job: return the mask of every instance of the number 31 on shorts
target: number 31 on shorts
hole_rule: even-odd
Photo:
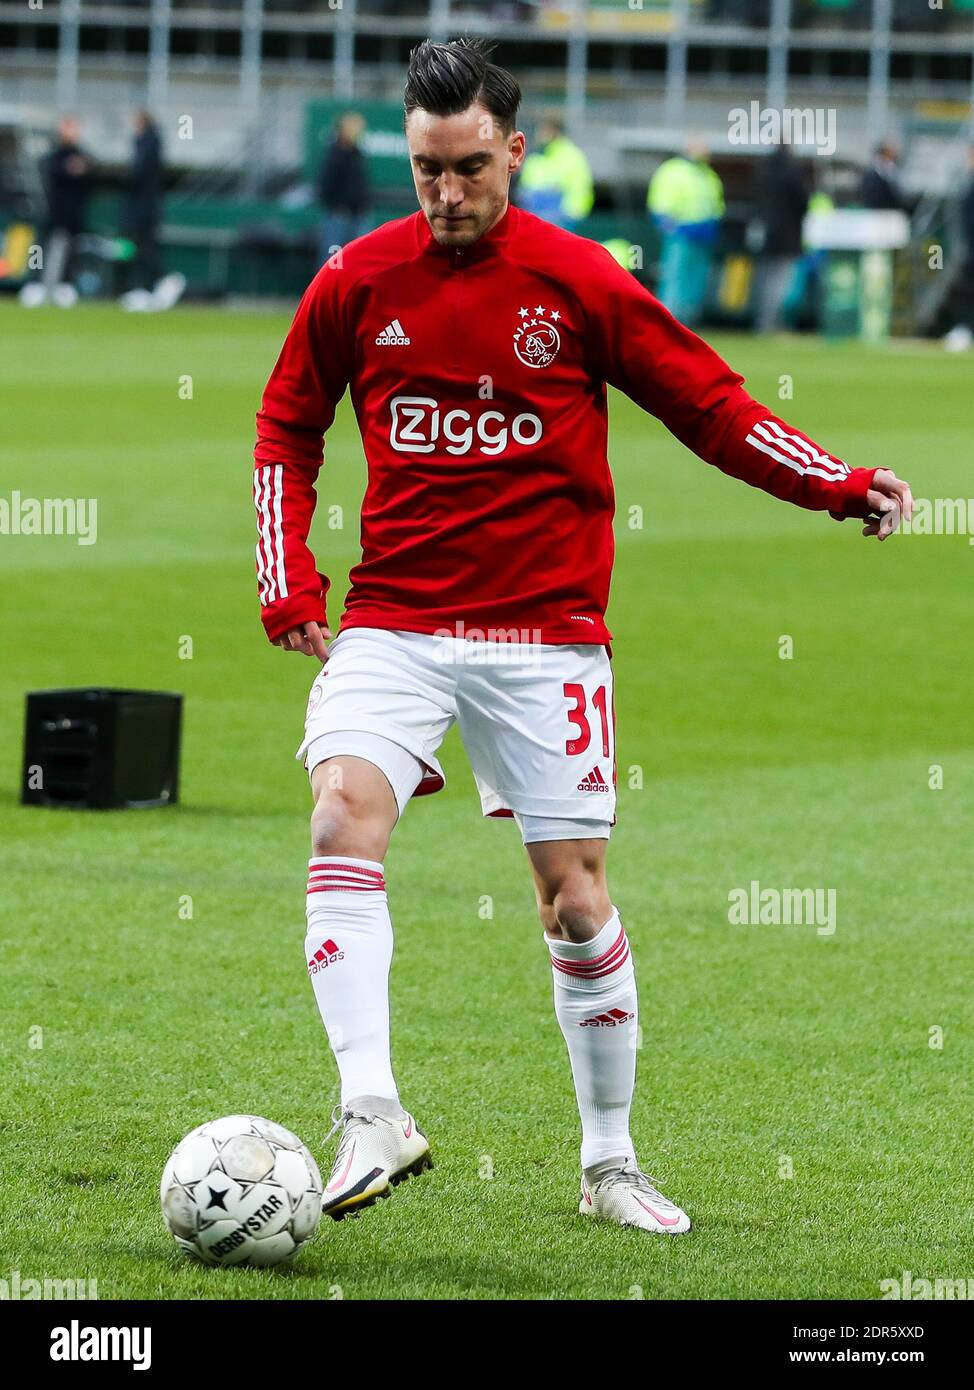
[[[589,710],[597,711],[600,728],[602,757],[609,757],[610,751],[609,716],[606,685],[599,685],[588,702],[584,687],[578,683],[566,682],[563,687],[564,697],[572,703],[567,712],[568,721],[577,731],[574,736],[566,739],[565,750],[569,756],[581,755],[589,749],[592,741],[592,720]]]

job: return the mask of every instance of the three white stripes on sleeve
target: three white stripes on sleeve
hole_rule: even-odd
[[[280,464],[262,466],[255,470],[254,499],[258,522],[259,537],[256,549],[256,560],[260,602],[263,607],[281,599],[288,597],[288,592],[283,535],[282,504],[283,492],[283,470]]]
[[[841,482],[850,472],[847,465],[821,452],[807,440],[786,431],[773,419],[754,424],[745,441],[799,474],[810,474],[831,482]]]

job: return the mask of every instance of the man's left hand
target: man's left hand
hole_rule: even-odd
[[[882,542],[896,531],[900,523],[901,517],[908,521],[912,518],[914,505],[912,493],[909,484],[898,478],[892,470],[882,468],[876,470],[871,486],[866,495],[866,499],[874,515],[868,517],[861,533],[867,537],[875,536]]]

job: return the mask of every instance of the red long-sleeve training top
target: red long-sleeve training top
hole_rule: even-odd
[[[842,516],[865,516],[873,469],[851,469],[747,395],[740,377],[701,339],[677,322],[603,247],[511,206],[493,229],[467,249],[440,247],[421,212],[384,225],[348,246],[319,271],[300,304],[257,413],[254,490],[258,519],[257,565],[263,624],[271,640],[305,621],[324,622],[327,584],[307,546],[324,439],[346,387],[350,389],[369,469],[361,520],[362,561],[353,568],[342,627],[509,634],[547,643],[604,643],[611,638],[604,621],[613,559],[613,489],[607,459],[607,383],[617,386],[709,464],[792,503]]]

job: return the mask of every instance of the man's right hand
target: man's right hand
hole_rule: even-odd
[[[309,621],[294,628],[274,640],[274,644],[288,651],[300,652],[317,658],[323,664],[328,660],[327,642],[333,636],[328,628],[313,621]]]

